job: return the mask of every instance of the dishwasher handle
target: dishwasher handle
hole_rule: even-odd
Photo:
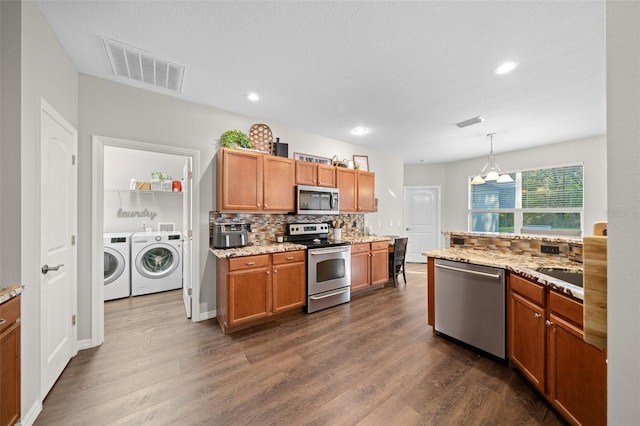
[[[455,271],[460,272],[487,277],[495,279],[499,279],[501,278],[501,274],[495,274],[478,271],[468,269],[458,268],[450,266],[439,264],[435,264],[435,267],[438,268],[446,269]]]

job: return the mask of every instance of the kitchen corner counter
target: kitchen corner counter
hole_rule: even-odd
[[[520,275],[583,301],[584,293],[583,288],[549,276],[537,271],[537,269],[545,268],[561,270],[571,272],[582,272],[583,265],[565,258],[547,257],[537,257],[511,254],[504,252],[472,249],[466,248],[448,248],[423,252],[422,255],[428,257],[501,268]]]
[[[210,252],[218,258],[227,258],[236,257],[257,255],[283,252],[301,250],[306,250],[306,246],[299,244],[290,243],[286,242],[287,243],[277,243],[261,245],[251,245],[243,247],[226,249],[221,249],[209,248]]]
[[[0,288],[0,304],[4,303],[9,300],[17,296],[23,292],[24,286],[18,284]]]

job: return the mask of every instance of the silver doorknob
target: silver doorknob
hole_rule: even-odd
[[[41,273],[46,275],[49,271],[58,271],[62,266],[63,268],[64,264],[60,264],[54,267],[51,267],[46,264],[41,268]]]

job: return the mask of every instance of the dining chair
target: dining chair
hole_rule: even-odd
[[[405,256],[408,240],[407,236],[402,238],[396,238],[394,244],[394,248],[392,264],[392,271],[393,277],[394,287],[397,287],[397,277],[401,272],[406,286],[405,263]]]

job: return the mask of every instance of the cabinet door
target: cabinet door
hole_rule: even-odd
[[[321,164],[317,164],[317,186],[328,187],[336,187],[336,178],[335,167]]]
[[[606,425],[607,417],[607,401],[606,352],[583,342],[583,332],[569,322],[551,313],[550,317],[551,325],[549,329],[548,387],[548,396],[553,405],[567,418],[578,424],[587,425]]]
[[[228,309],[229,325],[235,325],[240,323],[247,322],[265,317],[269,315],[270,297],[270,273],[269,268],[257,268],[228,273]]]
[[[352,253],[351,258],[351,292],[370,286],[370,260],[369,251],[367,251]]]
[[[308,185],[317,186],[317,172],[318,168],[316,164],[310,162],[298,160],[295,163],[295,181],[296,185]]]
[[[545,393],[545,334],[546,330],[544,309],[515,293],[510,291],[508,318],[508,346],[510,360],[529,380],[541,393]]]
[[[386,246],[384,249],[374,250],[371,251],[371,284],[373,285],[387,282],[389,279],[389,262],[388,264],[389,254],[388,249]]]
[[[358,171],[357,176],[358,189],[357,196],[357,202],[358,212],[375,212],[375,177],[374,173],[361,171]]]
[[[357,212],[357,175],[355,170],[337,167],[336,170],[336,183],[340,193],[339,194],[340,212]]]
[[[304,306],[306,301],[306,271],[304,262],[300,263],[294,263],[274,265],[272,278],[273,298],[273,313],[278,313]]]
[[[293,160],[286,158],[274,156],[263,156],[264,166],[264,171],[263,180],[264,186],[263,191],[264,197],[263,210],[287,212],[291,212],[295,211],[294,198],[295,174],[295,164]]]
[[[217,191],[218,209],[224,211],[254,211],[262,209],[263,189],[263,163],[261,154],[251,152],[228,149],[221,149],[217,155]]]
[[[5,319],[4,327],[0,327],[0,425],[10,425],[15,424],[20,416],[20,326],[16,319],[19,317],[20,301],[18,296],[2,305],[0,308],[0,319]]]

